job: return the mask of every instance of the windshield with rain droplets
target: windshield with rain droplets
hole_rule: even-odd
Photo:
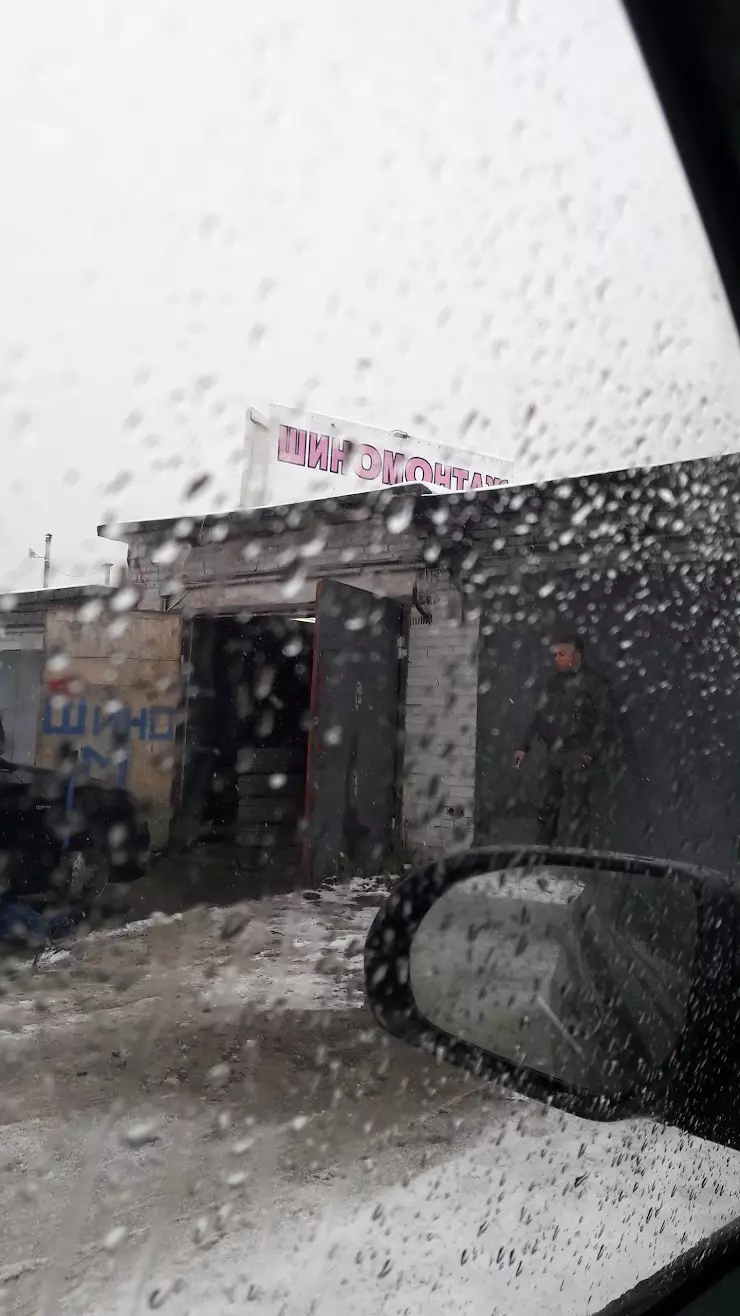
[[[505,845],[617,852],[715,869],[732,885],[740,867],[737,560],[740,385],[732,264],[694,178],[695,157],[673,144],[674,106],[641,52],[642,22],[615,0],[378,0],[372,5],[272,0],[270,4],[11,0],[0,18],[0,97],[5,125],[0,403],[5,473],[0,545],[0,1166],[0,1312],[22,1316],[252,1311],[270,1316],[595,1313],[739,1215],[738,1153],[632,1109],[613,1122],[582,1118],[389,1036],[368,1006],[362,956],[376,915],[423,864],[442,874],[449,856]],[[598,1050],[621,1006],[604,988],[584,1030],[570,1029],[564,964],[590,991],[621,958],[644,1033],[643,984],[653,992],[649,1042],[664,1061],[688,1017],[700,919],[686,893],[598,897],[617,928],[567,941],[546,900],[548,873],[520,905],[474,891],[457,943],[441,912],[422,987],[432,1001],[474,975],[479,1036],[509,1008],[518,1060],[529,1015],[521,975],[531,971],[541,1015],[589,1083],[619,1085],[645,1058]],[[730,8],[714,5],[726,37],[719,93],[733,115],[738,35]],[[511,936],[505,959],[486,948],[503,926]],[[594,910],[582,900],[573,918],[580,936]]]

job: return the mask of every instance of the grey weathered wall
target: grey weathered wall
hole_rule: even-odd
[[[535,744],[520,772],[512,771],[512,759],[541,689],[552,672],[551,639],[567,627],[585,638],[587,662],[608,681],[612,691],[612,712],[604,750],[593,770],[591,845],[601,848],[704,864],[737,874],[740,867],[740,733],[736,714],[738,673],[736,637],[738,622],[738,573],[735,563],[656,563],[649,572],[623,564],[620,569],[555,571],[521,578],[484,602],[480,674],[477,816],[477,834],[482,842],[534,840],[546,761],[542,747]]]
[[[446,577],[437,574],[424,582],[423,604],[431,615],[431,624],[423,624],[419,613],[411,613],[406,699],[404,779],[403,786],[404,824],[408,849],[416,857],[441,853],[469,844],[473,834],[477,708],[477,657],[479,630],[478,618],[462,621],[462,599]]]
[[[230,610],[253,603],[256,607],[274,608],[314,601],[317,580],[324,575],[357,583],[370,569],[382,588],[405,569],[405,583],[409,582],[418,557],[418,540],[410,533],[393,533],[380,517],[354,523],[350,521],[305,528],[280,525],[279,533],[271,534],[269,525],[261,531],[232,527],[227,538],[221,539],[219,527],[209,528],[197,543],[180,542],[176,560],[168,566],[154,561],[163,539],[163,532],[133,537],[129,546],[129,579],[141,591],[140,608],[162,606],[161,584],[173,583],[172,602],[186,615]]]

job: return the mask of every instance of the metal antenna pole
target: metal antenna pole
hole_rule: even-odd
[[[45,537],[44,567],[43,572],[43,587],[47,589],[49,581],[51,561],[51,551],[52,533],[47,533]]]

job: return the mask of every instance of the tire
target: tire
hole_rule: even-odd
[[[110,862],[104,849],[98,845],[88,848],[68,851],[62,863],[63,878],[61,890],[70,901],[90,907],[100,902],[108,886],[110,878]]]

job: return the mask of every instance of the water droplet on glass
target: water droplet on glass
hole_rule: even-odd
[[[145,1145],[155,1143],[161,1137],[157,1121],[150,1119],[136,1122],[127,1127],[121,1135],[121,1141],[131,1147],[141,1147]]]
[[[157,565],[170,566],[174,563],[178,556],[181,548],[175,540],[167,540],[154,549],[151,556],[153,562]]]
[[[297,569],[289,576],[285,580],[282,585],[282,592],[284,596],[289,599],[297,597],[305,585],[306,581],[306,577],[305,572],[301,569]]]
[[[235,1143],[233,1147],[233,1153],[238,1156],[243,1155],[253,1148],[255,1141],[254,1137],[246,1137]]]
[[[229,1065],[225,1062],[221,1062],[210,1069],[208,1073],[209,1080],[212,1085],[218,1087],[223,1087],[227,1082],[230,1076],[231,1070]]]
[[[414,505],[412,499],[404,499],[394,506],[388,514],[386,518],[386,524],[389,531],[394,534],[402,533],[409,528],[413,518]]]
[[[166,1279],[156,1284],[149,1294],[148,1303],[149,1308],[155,1310],[161,1308],[174,1291],[175,1287],[174,1281]]]
[[[202,1216],[196,1222],[193,1232],[193,1240],[197,1246],[202,1246],[208,1236],[210,1228],[208,1216]]]
[[[111,1253],[115,1252],[127,1236],[127,1229],[123,1226],[116,1226],[109,1231],[104,1240],[103,1245],[106,1251]]]
[[[271,692],[273,687],[275,676],[275,671],[272,666],[265,664],[259,671],[255,680],[253,689],[255,697],[259,700],[263,700],[267,699]]]

